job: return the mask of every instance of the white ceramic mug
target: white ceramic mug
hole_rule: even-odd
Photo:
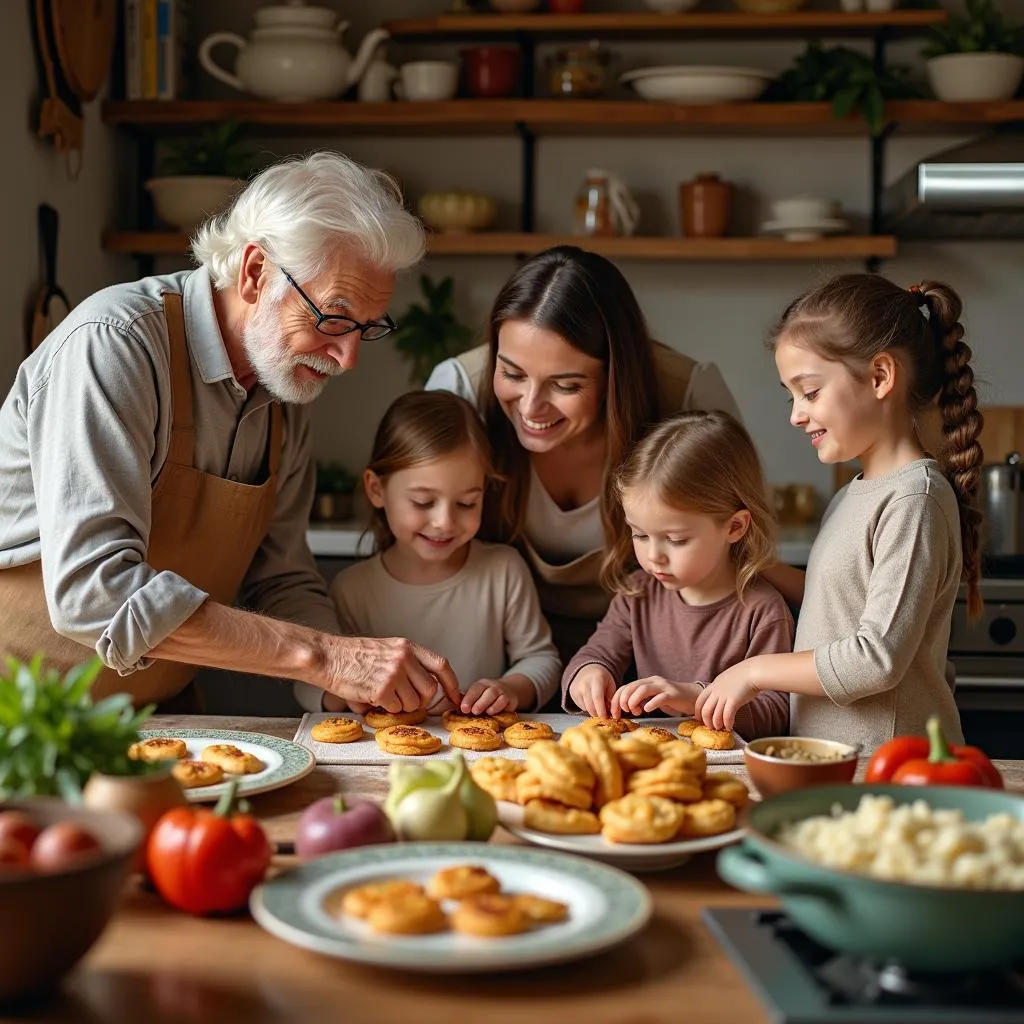
[[[831,200],[810,196],[798,196],[774,201],[771,206],[773,219],[784,224],[812,224],[833,218],[836,213],[836,203]]]
[[[455,96],[458,79],[458,66],[455,62],[441,61],[414,61],[403,64],[400,69],[400,81],[396,83],[396,94],[409,101],[438,101],[449,100]]]

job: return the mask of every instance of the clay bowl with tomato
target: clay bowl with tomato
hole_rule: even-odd
[[[101,934],[115,910],[135,852],[142,838],[142,827],[132,815],[75,807],[50,796],[0,803],[0,1005],[34,999],[47,993],[85,954]]]

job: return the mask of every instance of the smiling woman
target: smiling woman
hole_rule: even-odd
[[[529,562],[560,652],[567,661],[588,637],[608,606],[610,594],[599,581],[603,551],[628,532],[611,486],[611,474],[650,425],[680,410],[723,410],[739,416],[735,403],[716,366],[693,360],[651,339],[635,296],[620,271],[605,258],[569,245],[544,251],[524,263],[498,294],[490,316],[488,344],[437,365],[426,385],[427,390],[451,390],[475,403],[485,423],[503,483],[488,492],[484,531],[489,538],[515,543]]]

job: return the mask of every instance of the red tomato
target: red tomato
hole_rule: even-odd
[[[40,872],[59,872],[76,867],[102,851],[102,846],[93,834],[86,829],[70,821],[53,823],[41,832],[31,850],[30,860],[33,867]]]
[[[28,870],[30,857],[29,847],[16,838],[0,838],[0,872],[11,871]]]
[[[9,838],[13,838],[30,849],[40,833],[40,829],[33,819],[26,812],[15,810],[0,811],[0,844]]]

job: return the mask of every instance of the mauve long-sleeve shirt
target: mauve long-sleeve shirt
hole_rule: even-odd
[[[791,652],[795,625],[783,597],[768,582],[757,579],[747,589],[742,603],[735,594],[706,606],[687,605],[675,591],[667,590],[654,578],[639,570],[630,581],[641,590],[636,596],[617,595],[589,641],[569,662],[562,677],[563,708],[568,712],[580,711],[567,693],[574,676],[588,664],[600,664],[618,681],[635,660],[638,679],[656,675],[674,681],[708,685],[720,672],[754,655]],[[745,740],[789,733],[789,694],[766,690],[738,711],[734,728]]]

